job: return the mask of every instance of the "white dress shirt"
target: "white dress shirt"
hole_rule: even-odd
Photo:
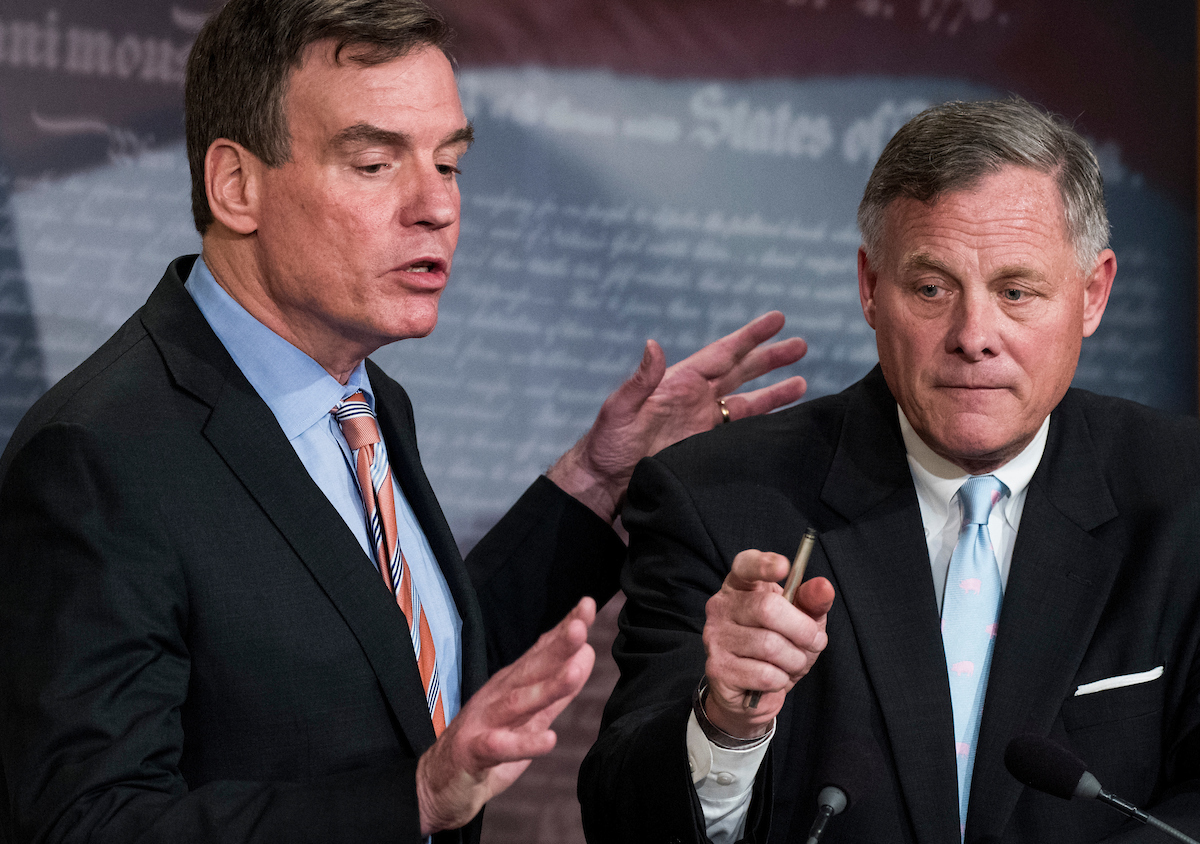
[[[689,717],[686,739],[689,767],[705,817],[707,833],[713,844],[731,844],[742,837],[752,794],[753,782],[769,745],[769,740],[748,750],[728,750],[712,744],[702,732],[693,713]],[[902,411],[896,407],[922,519],[939,611],[941,607],[950,560],[960,531],[962,514],[957,492],[970,475],[929,448],[916,433]],[[1028,446],[1011,460],[991,473],[1003,482],[1008,491],[991,511],[988,527],[999,566],[1002,584],[1006,584],[1029,483],[1042,457],[1047,439],[1049,420],[1047,416]]]
[[[958,490],[970,476],[957,466],[934,452],[920,439],[903,413],[897,408],[909,466],[918,498],[939,610],[941,606],[950,560],[961,528],[962,508],[957,497]],[[1012,459],[991,473],[1005,485],[1007,492],[991,511],[988,528],[1000,570],[1001,582],[1006,587],[1014,547],[1029,483],[1042,457],[1047,439],[1049,420],[1047,416],[1028,446]]]

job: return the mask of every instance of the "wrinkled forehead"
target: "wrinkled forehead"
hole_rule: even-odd
[[[1057,172],[1010,164],[997,169],[959,180],[930,197],[915,197],[903,194],[891,200],[884,209],[882,217],[884,243],[894,239],[899,224],[914,213],[927,212],[933,214],[952,208],[960,212],[969,211],[969,220],[981,225],[993,218],[1006,219],[1023,218],[1028,225],[1057,234],[1075,251],[1077,246],[1072,236],[1062,190]]]
[[[1073,260],[1075,248],[1069,231],[1066,212],[1059,187],[1053,175],[1022,167],[1007,167],[925,200],[902,196],[888,203],[882,216],[883,245],[885,249],[907,251],[916,245],[912,240],[943,235],[961,236],[969,242],[985,245],[1011,239],[1025,240],[1041,249],[1051,249],[1056,253],[1069,248]]]
[[[372,70],[392,69],[388,76],[406,76],[395,71],[410,68],[424,71],[407,74],[408,87],[414,99],[418,99],[432,82],[441,86],[453,86],[457,95],[456,69],[453,60],[442,47],[429,43],[418,43],[404,50],[388,49],[378,45],[360,42],[348,42],[333,38],[324,38],[310,43],[301,52],[296,61],[289,69],[283,81],[283,97],[285,102],[298,79],[318,78],[334,92],[355,85],[353,80],[375,77],[384,78],[384,73],[372,74]]]
[[[299,66],[292,71],[284,98],[284,114],[293,137],[315,120],[323,124],[324,134],[336,134],[354,123],[413,134],[418,129],[445,134],[464,130],[467,126],[452,65],[441,47],[422,45],[391,58],[382,58],[376,51],[367,60],[350,45],[339,50],[336,42],[331,39],[310,44]]]

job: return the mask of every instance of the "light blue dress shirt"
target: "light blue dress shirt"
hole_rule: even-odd
[[[344,386],[326,372],[318,363],[253,317],[218,284],[200,257],[184,285],[205,318],[248,381],[270,409],[308,472],[357,538],[367,559],[362,564],[378,567],[373,554],[362,501],[355,480],[352,452],[330,411],[340,400],[361,389],[374,412],[375,402],[364,364],[360,362]],[[461,618],[425,535],[393,474],[398,540],[411,569],[435,642],[436,657],[447,723],[456,715],[461,705]]]

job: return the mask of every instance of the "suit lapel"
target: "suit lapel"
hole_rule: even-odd
[[[1121,555],[1088,533],[1118,515],[1088,435],[1086,420],[1068,395],[1052,416],[1046,451],[1028,489],[1002,608],[984,710],[973,779],[968,830],[970,837],[1002,834],[1023,787],[1005,770],[1002,759],[1008,740],[1020,733],[1048,734],[1062,704],[1074,691],[1071,686],[1117,574]]]
[[[268,408],[235,365],[182,287],[181,277],[189,268],[176,262],[147,302],[141,318],[177,384],[213,408],[203,434],[291,547],[346,622],[366,656],[411,748],[418,754],[432,744],[434,736],[411,643],[401,610],[380,586],[378,576],[340,516],[312,480]]]
[[[842,436],[822,492],[822,501],[845,518],[849,524],[823,533],[820,539],[854,630],[865,667],[883,716],[902,789],[918,841],[954,844],[959,840],[952,716],[936,602],[924,533],[892,398],[877,368],[865,381],[847,410]]]

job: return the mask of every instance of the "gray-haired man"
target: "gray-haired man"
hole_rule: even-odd
[[[623,580],[628,599],[615,652],[623,674],[605,713],[604,727],[581,772],[580,791],[589,841],[738,840],[802,841],[816,812],[816,795],[832,775],[859,800],[831,826],[826,842],[1091,842],[1119,833],[1123,818],[1097,803],[1065,803],[1023,787],[1003,768],[1004,747],[1017,734],[1047,735],[1075,749],[1108,787],[1194,833],[1200,825],[1200,629],[1200,570],[1187,553],[1195,527],[1200,438],[1197,422],[1069,388],[1082,342],[1101,321],[1116,270],[1096,158],[1074,130],[1022,100],[939,105],[912,119],[887,145],[868,182],[860,210],[859,290],[864,316],[876,332],[880,366],[844,393],[698,437],[642,462],[631,486],[625,524],[630,528],[632,565]],[[807,527],[821,535],[795,607],[783,600],[777,584]],[[762,692],[757,707],[747,706],[747,691]]]

